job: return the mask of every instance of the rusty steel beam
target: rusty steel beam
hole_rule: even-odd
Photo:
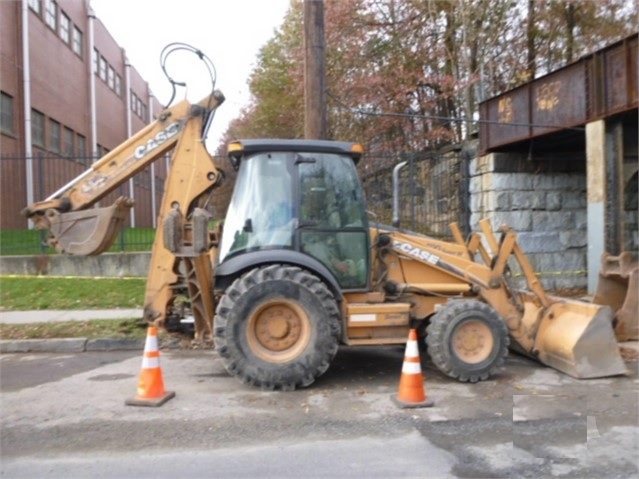
[[[480,151],[482,155],[499,148],[566,129],[583,127],[588,122],[635,110],[638,106],[637,63],[639,35],[635,34],[583,58],[576,62],[523,85],[480,103]]]

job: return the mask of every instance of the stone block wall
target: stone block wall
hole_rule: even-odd
[[[587,287],[587,204],[585,162],[578,159],[569,161],[545,159],[541,161],[531,160],[522,155],[495,153],[475,158],[470,162],[470,227],[472,231],[480,231],[479,221],[484,218],[489,219],[495,231],[505,224],[509,226],[517,233],[520,246],[527,256],[546,289],[579,289]],[[513,263],[511,268],[517,284],[523,287],[523,280]]]

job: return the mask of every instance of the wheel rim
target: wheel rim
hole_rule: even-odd
[[[264,361],[276,363],[281,363],[289,361],[295,358],[306,348],[310,341],[311,331],[310,322],[305,311],[296,304],[288,301],[279,301],[263,305],[252,314],[248,322],[247,338],[249,346],[254,354]]]
[[[484,322],[477,320],[469,320],[459,325],[454,332],[452,339],[452,346],[455,353],[458,358],[467,363],[472,364],[480,363],[489,358],[494,346],[494,339],[490,328]]]

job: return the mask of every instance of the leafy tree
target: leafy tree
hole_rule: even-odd
[[[447,143],[463,141],[478,128],[475,123],[479,102],[560,67],[636,31],[637,4],[626,0],[324,0],[329,136],[338,139],[357,139],[379,158],[362,167],[370,169],[383,168],[398,161],[394,152],[429,150]],[[290,8],[279,30],[261,50],[249,83],[252,95],[251,102],[230,125],[225,137],[226,141],[239,137],[301,137],[304,131],[303,92],[303,27],[302,0],[291,0]]]

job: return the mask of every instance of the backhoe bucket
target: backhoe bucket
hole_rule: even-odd
[[[609,307],[578,301],[564,299],[552,298],[552,304],[544,310],[526,302],[524,321],[535,321],[531,316],[540,316],[533,352],[540,362],[576,378],[598,378],[625,374],[627,371],[619,350],[612,326],[613,313]]]
[[[47,210],[46,215],[49,225],[49,234],[48,243],[59,252],[82,256],[97,255],[109,249],[117,237],[126,218],[126,214],[133,205],[132,200],[120,196],[112,206],[108,207],[91,209],[67,213],[61,213],[54,209]]]
[[[601,268],[596,290],[593,299],[593,303],[610,306],[615,314],[615,333],[619,341],[639,340],[639,265],[636,257],[631,252],[624,252],[617,256],[606,254],[602,256]]]

